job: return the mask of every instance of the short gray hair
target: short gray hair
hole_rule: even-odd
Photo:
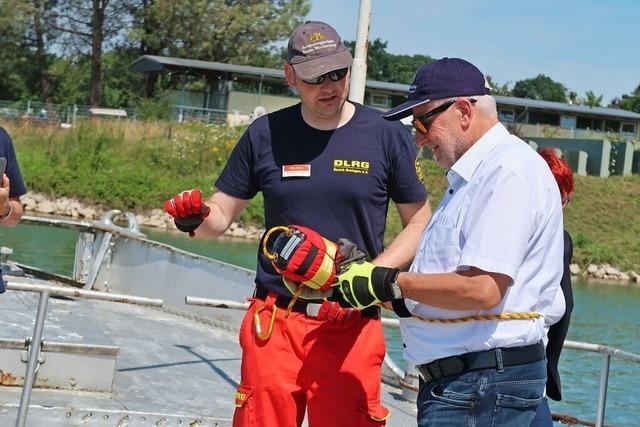
[[[459,98],[463,98],[474,99],[478,102],[475,103],[476,108],[480,110],[484,115],[491,119],[497,119],[498,116],[497,111],[497,107],[495,99],[490,95],[475,95],[473,96],[462,96],[435,100],[432,109],[437,107],[453,99]]]
[[[481,112],[489,118],[497,120],[498,116],[497,111],[497,107],[495,99],[490,95],[483,95],[481,96],[473,96],[473,98],[477,99],[476,106]]]

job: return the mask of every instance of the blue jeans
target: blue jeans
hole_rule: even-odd
[[[531,423],[530,427],[553,427],[553,420],[548,401],[545,397],[537,409],[534,417]]]
[[[544,388],[546,383],[546,364],[544,360],[533,363],[506,367],[474,371],[448,377],[421,385],[417,401],[419,427],[438,426],[467,426],[471,427],[506,426],[520,427],[529,426],[539,405],[543,399]]]

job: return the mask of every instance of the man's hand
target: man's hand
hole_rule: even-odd
[[[202,202],[202,192],[198,189],[194,189],[185,191],[166,201],[164,205],[165,211],[173,217],[176,227],[181,231],[189,233],[189,237],[194,237],[196,228],[201,225],[205,218],[207,218],[210,212],[210,208]]]
[[[358,261],[346,266],[346,269],[337,276],[338,280],[337,285],[345,300],[355,308],[361,310],[371,306],[401,298],[397,285],[395,282],[400,270],[384,267],[380,267],[366,261]]]
[[[7,175],[3,173],[0,188],[0,219],[7,219],[11,213],[12,209],[10,197],[10,181]]]

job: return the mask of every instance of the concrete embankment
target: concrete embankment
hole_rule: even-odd
[[[101,207],[88,206],[74,199],[63,197],[56,199],[51,199],[42,194],[28,193],[21,198],[26,214],[39,214],[63,216],[79,219],[97,220],[101,218],[107,210]],[[633,271],[622,271],[608,264],[590,264],[583,267],[572,263],[571,268],[572,275],[600,280],[616,285],[626,286],[631,285],[640,286],[640,274]],[[149,212],[137,213],[136,218],[139,224],[144,227],[150,227],[164,229],[176,229],[172,218],[161,209],[154,209]],[[245,226],[234,222],[224,235],[234,237],[257,240],[263,235],[264,229],[249,225]]]

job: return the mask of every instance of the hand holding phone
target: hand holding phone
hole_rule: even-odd
[[[6,166],[7,161],[6,158],[2,157],[0,157],[0,187],[3,187],[4,178],[4,174]]]

